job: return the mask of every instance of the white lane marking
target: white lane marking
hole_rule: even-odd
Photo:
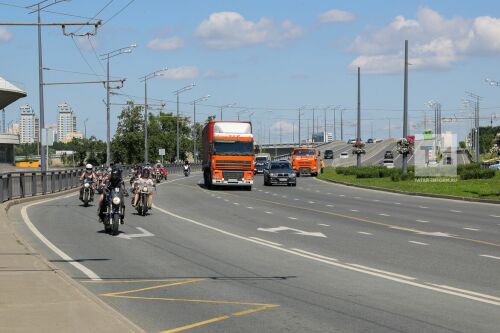
[[[457,210],[450,210],[450,212],[460,213],[463,211]]]
[[[429,223],[429,221],[425,220],[417,219],[416,222],[425,223]]]
[[[332,195],[332,193],[327,193],[327,195]]]
[[[249,206],[250,207],[246,207],[249,209],[255,209],[253,207]]]
[[[271,194],[274,196],[277,196],[277,194],[275,193]]]
[[[352,209],[349,211],[354,212],[358,212],[360,211],[356,209]]]
[[[500,260],[500,257],[493,256],[489,255],[486,255],[482,254],[484,255],[480,255],[478,256],[489,258],[496,259]]]
[[[144,237],[150,237],[154,236],[154,234],[140,227],[136,227],[136,229],[140,231],[141,233],[132,234],[128,234],[122,233],[116,236],[116,237],[124,239],[128,239]]]
[[[419,208],[423,209],[427,209],[430,207],[423,206],[419,206]]]
[[[372,233],[364,232],[360,231],[356,233],[367,235],[372,235]]]
[[[323,259],[328,260],[334,261],[338,261],[338,259],[330,257],[325,256],[311,252],[310,252],[296,248],[291,248],[291,250],[295,251],[309,255]]]
[[[476,231],[480,231],[480,229],[473,228],[467,227],[462,228],[465,230]]]
[[[225,202],[229,202],[229,200],[228,199],[224,199]]]
[[[62,199],[60,197],[56,197],[50,199],[37,202],[26,205],[22,207],[21,211],[21,215],[23,220],[26,225],[35,236],[51,250],[64,260],[74,267],[80,271],[92,280],[102,280],[96,273],[83,265],[81,263],[77,262],[47,239],[33,224],[30,219],[27,213],[27,209],[35,205],[43,204],[47,202]],[[77,194],[71,194],[62,198],[67,198]]]
[[[221,199],[221,197],[219,196],[215,197],[218,199]]]
[[[249,238],[263,242],[271,244],[277,246],[282,246],[282,244],[277,243],[266,240],[256,237],[249,237]]]
[[[361,197],[356,197],[358,196],[352,198],[356,199],[361,199]]]
[[[354,267],[340,263],[337,263],[288,249],[276,246],[223,230],[176,214],[154,205],[157,210],[165,214],[173,217],[222,234],[242,240],[251,242],[286,253],[323,263],[333,266],[381,278],[395,282],[419,288],[468,299],[497,306],[500,306],[500,302],[498,302],[470,295],[436,287],[412,281],[409,281],[395,277]]]
[[[489,215],[490,217],[499,218],[500,218],[500,216],[496,215]]]
[[[321,191],[317,190],[315,192],[319,193]]]
[[[267,211],[264,213],[268,214],[272,214],[272,212],[271,211]]]
[[[394,202],[395,205],[400,205],[402,204],[398,202]]]
[[[328,204],[325,206],[330,207],[334,207],[334,205]]]
[[[269,194],[269,192],[265,192],[265,194]]]
[[[282,198],[287,198],[287,196],[283,195]]]
[[[481,297],[498,301],[500,301],[500,298],[494,296],[481,293],[479,293],[467,290],[461,289],[446,285],[443,285],[428,283],[430,285],[451,290],[460,292],[464,293]]]
[[[350,265],[356,267],[365,269],[376,272],[394,276],[405,279],[412,280],[417,280],[415,279],[417,278],[404,275],[393,273],[388,271],[382,270],[377,269],[361,265],[358,264],[348,263]]]
[[[415,241],[408,241],[411,243],[419,245],[428,245],[430,244],[426,243]]]
[[[390,215],[385,213],[381,213],[377,215],[382,216],[384,216],[389,217]]]
[[[339,195],[339,197],[345,197],[345,195]]]
[[[261,188],[260,190],[259,188],[258,191],[262,192]]]
[[[329,227],[331,225],[325,224],[317,224],[321,226]]]
[[[294,220],[298,220],[297,219],[296,217],[288,217],[288,219]]]
[[[307,202],[310,204],[314,204],[316,202],[311,201]]]
[[[311,236],[318,237],[322,237],[327,238],[327,236],[320,232],[309,232],[298,229],[288,227],[284,226],[278,226],[280,227],[268,228],[257,228],[258,231],[262,231],[266,232],[277,233],[281,231],[292,231],[297,235]]]
[[[379,202],[381,201],[377,199],[375,199],[371,201],[375,202]]]

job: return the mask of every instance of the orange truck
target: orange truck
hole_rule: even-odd
[[[300,175],[309,174],[312,176],[317,176],[320,169],[320,154],[318,148],[306,147],[298,147],[294,148],[291,156],[293,170],[299,178]]]
[[[211,120],[205,126],[202,133],[202,166],[205,186],[209,188],[213,186],[240,186],[250,191],[254,180],[254,145],[251,122],[241,121],[217,121]]]

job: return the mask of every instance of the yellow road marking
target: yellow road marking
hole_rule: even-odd
[[[418,233],[423,231],[419,230],[405,227],[371,220],[364,218],[348,215],[332,212],[319,210],[311,208],[292,205],[287,204],[268,200],[260,199],[252,197],[244,197],[253,200],[273,204],[286,207],[302,209],[307,211],[345,218],[361,222],[382,226],[393,229]],[[500,244],[498,243],[463,237],[450,235],[449,238],[467,241],[496,247],[500,247]],[[218,193],[241,198],[243,196],[222,191]],[[193,188],[197,188],[196,186],[181,184],[177,183],[176,185]]]
[[[102,294],[101,296],[111,297],[118,298],[123,298],[145,300],[171,301],[180,302],[184,302],[204,304],[210,304],[233,305],[238,305],[259,306],[268,308],[275,307],[278,305],[272,304],[257,303],[245,302],[232,301],[216,300],[208,300],[190,299],[174,298],[154,297],[136,296],[116,295],[110,294]]]
[[[242,316],[254,313],[265,310],[269,308],[277,307],[279,305],[266,305],[268,306],[264,306],[253,309],[246,310],[238,312],[232,313],[233,316]]]
[[[99,280],[101,281],[93,280],[85,280],[80,282],[85,283],[97,283],[101,284],[122,283],[135,283],[154,282],[181,281],[185,281],[185,279],[138,279],[136,280]]]
[[[107,296],[114,297],[138,292],[145,291],[173,286],[182,285],[203,281],[205,279],[189,279],[191,280],[179,281],[181,282],[176,282],[154,286],[137,289],[118,292],[114,292],[105,294],[101,294],[101,296]]]
[[[174,333],[183,331],[198,327],[220,321],[225,320],[231,318],[228,316],[219,316],[221,317],[217,317],[203,321],[175,328],[159,332],[162,333]]]

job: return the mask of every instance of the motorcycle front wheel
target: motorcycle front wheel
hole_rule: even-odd
[[[112,235],[114,236],[118,235],[119,231],[120,217],[118,214],[114,214],[112,220],[112,227],[111,225],[112,231]]]
[[[148,208],[147,201],[148,197],[145,195],[143,195],[142,200],[142,215],[145,216],[147,215]]]

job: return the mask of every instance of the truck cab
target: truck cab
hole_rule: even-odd
[[[294,148],[291,156],[292,160],[292,166],[298,178],[302,175],[308,174],[312,176],[317,176],[320,169],[320,153],[317,148],[309,147],[297,147],[299,148]]]

